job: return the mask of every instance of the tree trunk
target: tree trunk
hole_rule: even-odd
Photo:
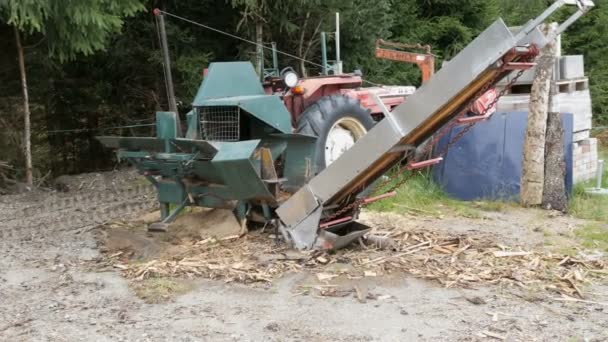
[[[524,146],[520,198],[522,205],[526,206],[541,205],[543,198],[544,175],[545,173],[545,139],[551,82],[552,78],[556,55],[556,45],[554,41],[548,44],[542,49],[537,61],[536,73],[534,79],[530,96],[530,107],[527,124]],[[557,27],[554,23],[546,26],[543,29],[547,35],[555,31]]]
[[[33,186],[33,180],[31,148],[31,133],[30,116],[29,99],[27,83],[23,49],[18,29],[15,26],[14,30],[15,34],[21,80],[23,95],[23,104],[24,126],[24,154],[25,160],[26,182],[29,187]]]
[[[306,29],[307,24],[310,16],[309,10],[306,14],[306,15],[305,19],[300,29],[301,30],[300,35],[298,46],[298,55],[301,59],[299,60],[300,68],[300,73],[303,77],[307,77],[305,62],[304,61],[306,57],[304,55],[304,41]]]
[[[256,71],[261,78],[263,78],[263,64],[264,60],[263,41],[263,23],[260,19],[256,23]]]

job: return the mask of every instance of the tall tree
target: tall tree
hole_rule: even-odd
[[[32,158],[31,153],[31,128],[30,115],[29,96],[25,66],[23,47],[21,40],[20,33],[16,26],[14,28],[15,38],[18,60],[23,96],[23,106],[24,128],[24,134],[23,139],[25,163],[26,182],[29,186],[33,186]]]
[[[62,61],[72,59],[78,54],[89,55],[96,51],[104,49],[110,35],[119,31],[123,24],[122,17],[130,16],[145,8],[139,0],[72,0],[56,1],[34,0],[6,0],[0,4],[0,19],[14,27],[23,94],[24,130],[24,147],[26,170],[26,181],[29,186],[33,186],[31,143],[29,99],[21,33],[42,35],[47,42],[49,55]]]
[[[262,78],[264,58],[264,49],[263,44],[264,32],[263,27],[271,13],[268,0],[232,0],[232,5],[235,7],[240,8],[242,17],[237,26],[237,30],[242,25],[252,22],[255,26],[255,41],[256,45],[255,50],[256,71]]]

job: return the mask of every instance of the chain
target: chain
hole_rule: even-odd
[[[485,84],[467,104],[461,112],[457,115],[435,135],[422,151],[419,155],[424,156],[430,153],[432,149],[439,141],[444,136],[459,124],[459,119],[464,117],[473,104],[495,84],[496,77]],[[383,193],[387,193],[395,191],[414,177],[417,173],[408,168],[419,160],[415,159],[403,166],[390,178],[376,186],[375,195],[385,186],[392,182],[407,171],[411,171],[407,175],[394,184],[387,190]],[[485,116],[512,87],[523,74],[526,70],[522,69],[516,74],[497,95],[493,101],[483,108],[479,116]],[[352,210],[366,205],[366,198],[357,198],[356,200],[345,206],[328,216],[324,218],[324,222],[328,222]],[[439,157],[443,157],[451,147],[455,144],[472,129],[476,122],[473,122],[468,124],[446,144],[444,148],[436,154]]]

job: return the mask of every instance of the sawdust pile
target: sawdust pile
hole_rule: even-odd
[[[597,277],[607,274],[605,257],[577,257],[553,254],[545,250],[527,250],[499,245],[490,234],[458,236],[428,229],[421,230],[406,224],[403,217],[396,215],[380,216],[375,224],[377,228],[372,233],[379,239],[382,249],[362,243],[331,253],[317,251],[301,252],[290,250],[276,243],[272,232],[253,231],[241,238],[234,236],[195,238],[180,241],[180,253],[168,254],[142,262],[131,262],[121,259],[121,252],[107,251],[115,267],[122,269],[128,279],[141,280],[151,277],[199,277],[245,283],[271,282],[286,273],[305,270],[316,273],[320,281],[329,281],[340,273],[352,278],[381,276],[401,272],[408,273],[421,278],[434,280],[446,287],[468,287],[480,284],[507,283],[525,288],[544,289],[570,296],[584,297],[580,286],[591,282]],[[327,271],[332,264],[347,264],[351,266],[340,271]]]

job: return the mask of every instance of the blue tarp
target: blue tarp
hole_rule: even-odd
[[[500,199],[515,200],[519,197],[523,155],[524,138],[527,119],[527,112],[497,112],[490,119],[476,124],[471,131],[450,148],[444,157],[444,161],[433,168],[432,173],[434,179],[450,196],[464,200],[489,199]],[[572,152],[573,118],[572,114],[562,114],[562,121],[564,129],[564,147],[566,167],[565,184],[569,194],[572,189]],[[454,128],[439,141],[435,150],[441,150],[451,138],[463,129],[464,125]]]

